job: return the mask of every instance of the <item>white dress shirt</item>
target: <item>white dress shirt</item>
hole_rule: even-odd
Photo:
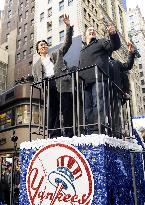
[[[43,66],[44,66],[45,77],[50,77],[54,76],[54,65],[51,61],[49,55],[46,55],[46,57],[41,57],[41,61]]]

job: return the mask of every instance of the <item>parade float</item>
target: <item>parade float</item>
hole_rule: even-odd
[[[94,135],[69,138],[47,139],[36,140],[31,142],[26,142],[22,143],[20,148],[21,152],[21,179],[19,203],[21,205],[49,205],[56,204],[69,205],[71,204],[76,205],[80,204],[89,205],[89,204],[96,205],[132,205],[136,204],[143,205],[145,201],[144,179],[143,162],[143,147],[133,142],[124,141],[120,139],[113,138],[106,135],[102,135],[92,134]],[[134,137],[137,137],[138,133],[135,133]]]

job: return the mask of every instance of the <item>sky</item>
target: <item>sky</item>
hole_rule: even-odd
[[[4,0],[0,0],[0,10],[3,10],[4,4]]]
[[[134,8],[138,5],[141,10],[143,16],[145,17],[145,0],[126,0],[128,10],[130,8]]]
[[[138,4],[138,5],[141,9],[142,14],[145,18],[145,0],[126,0],[127,4],[127,5],[128,10],[130,8],[135,8],[137,4]],[[3,9],[4,5],[4,1],[6,0],[0,0],[0,10]]]

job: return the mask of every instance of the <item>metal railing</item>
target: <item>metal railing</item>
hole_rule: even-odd
[[[77,68],[76,71],[71,72],[71,71],[66,74],[57,77],[45,78],[40,82],[36,82],[31,85],[30,98],[30,115],[29,134],[30,132],[29,140],[32,141],[32,119],[33,89],[36,88],[40,91],[39,112],[42,112],[43,120],[42,125],[39,121],[38,134],[42,135],[44,139],[47,138],[51,138],[50,133],[55,130],[59,131],[63,135],[65,129],[73,129],[73,136],[81,136],[81,134],[87,135],[87,131],[91,128],[93,133],[101,134],[101,133],[120,138],[130,137],[132,134],[131,109],[130,103],[130,99],[122,101],[125,94],[118,85],[113,82],[109,75],[104,72],[96,65],[91,66],[81,69]],[[62,102],[62,98],[63,94],[62,85],[66,76],[71,76],[71,86],[72,88],[70,93],[72,101],[72,110],[70,110],[73,119],[71,119],[72,123],[70,126],[64,126],[64,117],[62,114],[62,107],[64,106]],[[49,127],[50,117],[50,104],[51,96],[50,97],[51,86],[50,85],[52,81],[59,82],[59,87],[57,86],[58,93],[59,99],[59,126],[51,128]],[[96,95],[94,92],[96,102],[94,102],[94,112],[95,118],[92,123],[88,123],[86,117],[86,92],[87,86],[94,84]],[[88,83],[87,84],[81,74],[81,73],[94,68],[94,82]],[[42,93],[43,95],[43,106],[42,103]],[[56,133],[56,137],[58,137]]]

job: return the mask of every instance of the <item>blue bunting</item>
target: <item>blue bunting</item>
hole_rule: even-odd
[[[74,147],[79,149],[86,158],[90,165],[94,178],[94,196],[93,200],[92,205],[134,205],[133,181],[132,176],[132,172],[130,151],[128,150],[112,147],[108,145],[103,144],[99,146],[87,145],[82,145],[78,144],[80,145]],[[26,187],[26,181],[27,169],[32,158],[36,151],[32,149],[22,149],[21,152],[21,183],[19,203],[21,205],[30,205],[28,198]],[[143,181],[141,161],[141,153],[134,153],[135,161],[135,165],[136,185],[140,187],[137,190],[137,197],[139,205],[143,205],[144,198],[143,193],[145,193],[145,187],[143,191],[143,183],[145,184],[145,181]]]

